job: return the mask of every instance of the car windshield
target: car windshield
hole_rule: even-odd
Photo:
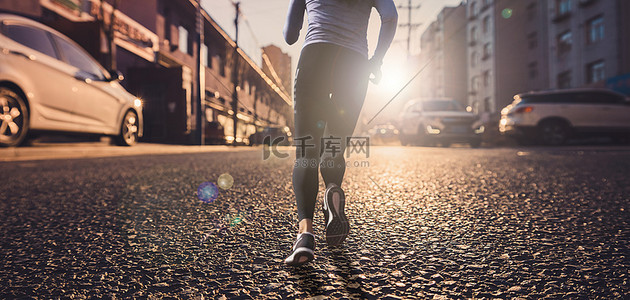
[[[427,101],[423,102],[423,110],[426,111],[430,112],[437,111],[462,111],[464,110],[461,105],[457,102],[452,100],[448,101],[441,100],[439,101]]]

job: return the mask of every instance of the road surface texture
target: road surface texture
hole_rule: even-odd
[[[6,162],[2,163],[0,198],[0,298],[163,298],[232,299],[330,298],[507,299],[629,299],[630,211],[630,151],[626,148],[587,148],[475,149],[455,148],[371,147],[370,158],[356,154],[346,176],[347,213],[351,219],[351,234],[342,248],[328,249],[323,238],[323,216],[318,208],[314,222],[317,238],[316,261],[305,267],[294,269],[282,265],[295,237],[296,213],[291,186],[292,158],[263,160],[261,147],[246,151]],[[197,186],[206,181],[215,182],[222,173],[230,173],[235,183],[229,190],[220,190],[217,200],[206,204],[197,198]]]

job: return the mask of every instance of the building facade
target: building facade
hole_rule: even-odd
[[[622,21],[629,16],[621,14],[620,6],[627,5],[626,1],[578,0],[555,0],[549,2],[548,10],[549,40],[551,47],[549,52],[550,68],[550,88],[570,88],[586,86],[604,87],[607,78],[621,75],[628,72],[623,65],[623,59],[630,54],[622,53],[623,41],[628,33],[623,31]]]
[[[262,66],[263,72],[273,80],[282,90],[290,96],[292,92],[292,68],[291,57],[285,53],[278,47],[274,45],[269,45],[262,48]]]
[[[546,33],[540,30],[540,24],[535,21],[540,18],[540,14],[532,12],[540,9],[540,4],[544,2],[539,0],[523,1],[495,0],[472,0],[467,2],[468,29],[468,56],[469,60],[468,69],[468,102],[474,112],[478,113],[485,120],[496,119],[501,108],[513,101],[512,96],[517,93],[525,91],[544,87],[544,78],[537,74],[533,74],[546,69],[546,59],[538,59],[544,56]]]
[[[423,33],[421,37],[421,61],[428,65],[421,75],[422,97],[452,98],[467,106],[467,72],[466,27],[466,6],[462,4],[456,7],[446,7],[437,15],[437,20],[431,23]]]
[[[630,0],[469,0],[462,4],[465,8],[465,16],[461,16],[458,8],[445,8],[421,36],[421,66],[430,61],[420,78],[420,94],[426,97],[458,97],[457,85],[466,87],[465,103],[487,123],[495,123],[499,117],[500,110],[513,101],[513,96],[518,93],[551,89],[590,87],[605,87],[630,95],[630,13]],[[464,37],[446,33],[450,24],[451,28],[457,28],[464,21]],[[463,40],[466,53],[462,56],[455,52]],[[464,84],[455,84],[461,81],[457,76],[467,74]],[[450,51],[448,43],[454,44]],[[464,70],[457,67],[464,64]],[[456,58],[465,57],[465,61]]]
[[[0,9],[25,15],[36,19],[67,35],[83,47],[106,67],[121,71],[126,78],[122,83],[125,88],[143,100],[145,125],[145,140],[172,143],[199,143],[199,127],[208,128],[205,135],[226,135],[229,142],[243,142],[261,126],[292,126],[292,102],[286,88],[279,85],[247,56],[205,10],[199,9],[197,0],[140,0],[134,1],[104,0],[21,0],[0,2]]]
[[[524,92],[551,89],[586,87],[613,87],[625,84],[629,73],[628,62],[630,55],[628,43],[630,32],[627,17],[630,13],[630,3],[620,0],[528,0],[520,1],[498,0],[469,0],[467,4],[468,26],[468,78],[469,102],[474,111],[487,118],[496,118],[500,110],[512,101],[513,95]]]

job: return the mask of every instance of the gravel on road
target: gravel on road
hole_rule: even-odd
[[[292,159],[262,159],[260,148],[250,151],[0,163],[2,188],[0,196],[0,298],[196,298],[283,299],[287,298],[484,299],[629,299],[630,151],[576,151],[564,149],[441,149],[402,147],[373,147],[366,165],[348,168],[344,184],[347,200],[346,211],[351,221],[351,233],[343,247],[332,249],[325,245],[322,214],[318,208],[314,222],[317,237],[316,261],[304,267],[293,269],[282,264],[296,235],[296,214],[291,185]],[[229,190],[220,189],[218,198],[209,204],[197,199],[197,188],[205,181],[215,182],[224,172],[233,176],[234,184]]]

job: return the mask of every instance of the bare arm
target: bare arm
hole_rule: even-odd
[[[375,0],[375,7],[381,18],[381,26],[377,46],[373,56],[372,60],[376,62],[382,62],[382,61],[394,38],[397,27],[398,16],[395,4],[394,4],[393,0]]]
[[[288,12],[286,21],[283,32],[285,40],[289,45],[293,44],[298,40],[300,31],[302,27],[304,17],[305,9],[305,0],[291,0]]]

